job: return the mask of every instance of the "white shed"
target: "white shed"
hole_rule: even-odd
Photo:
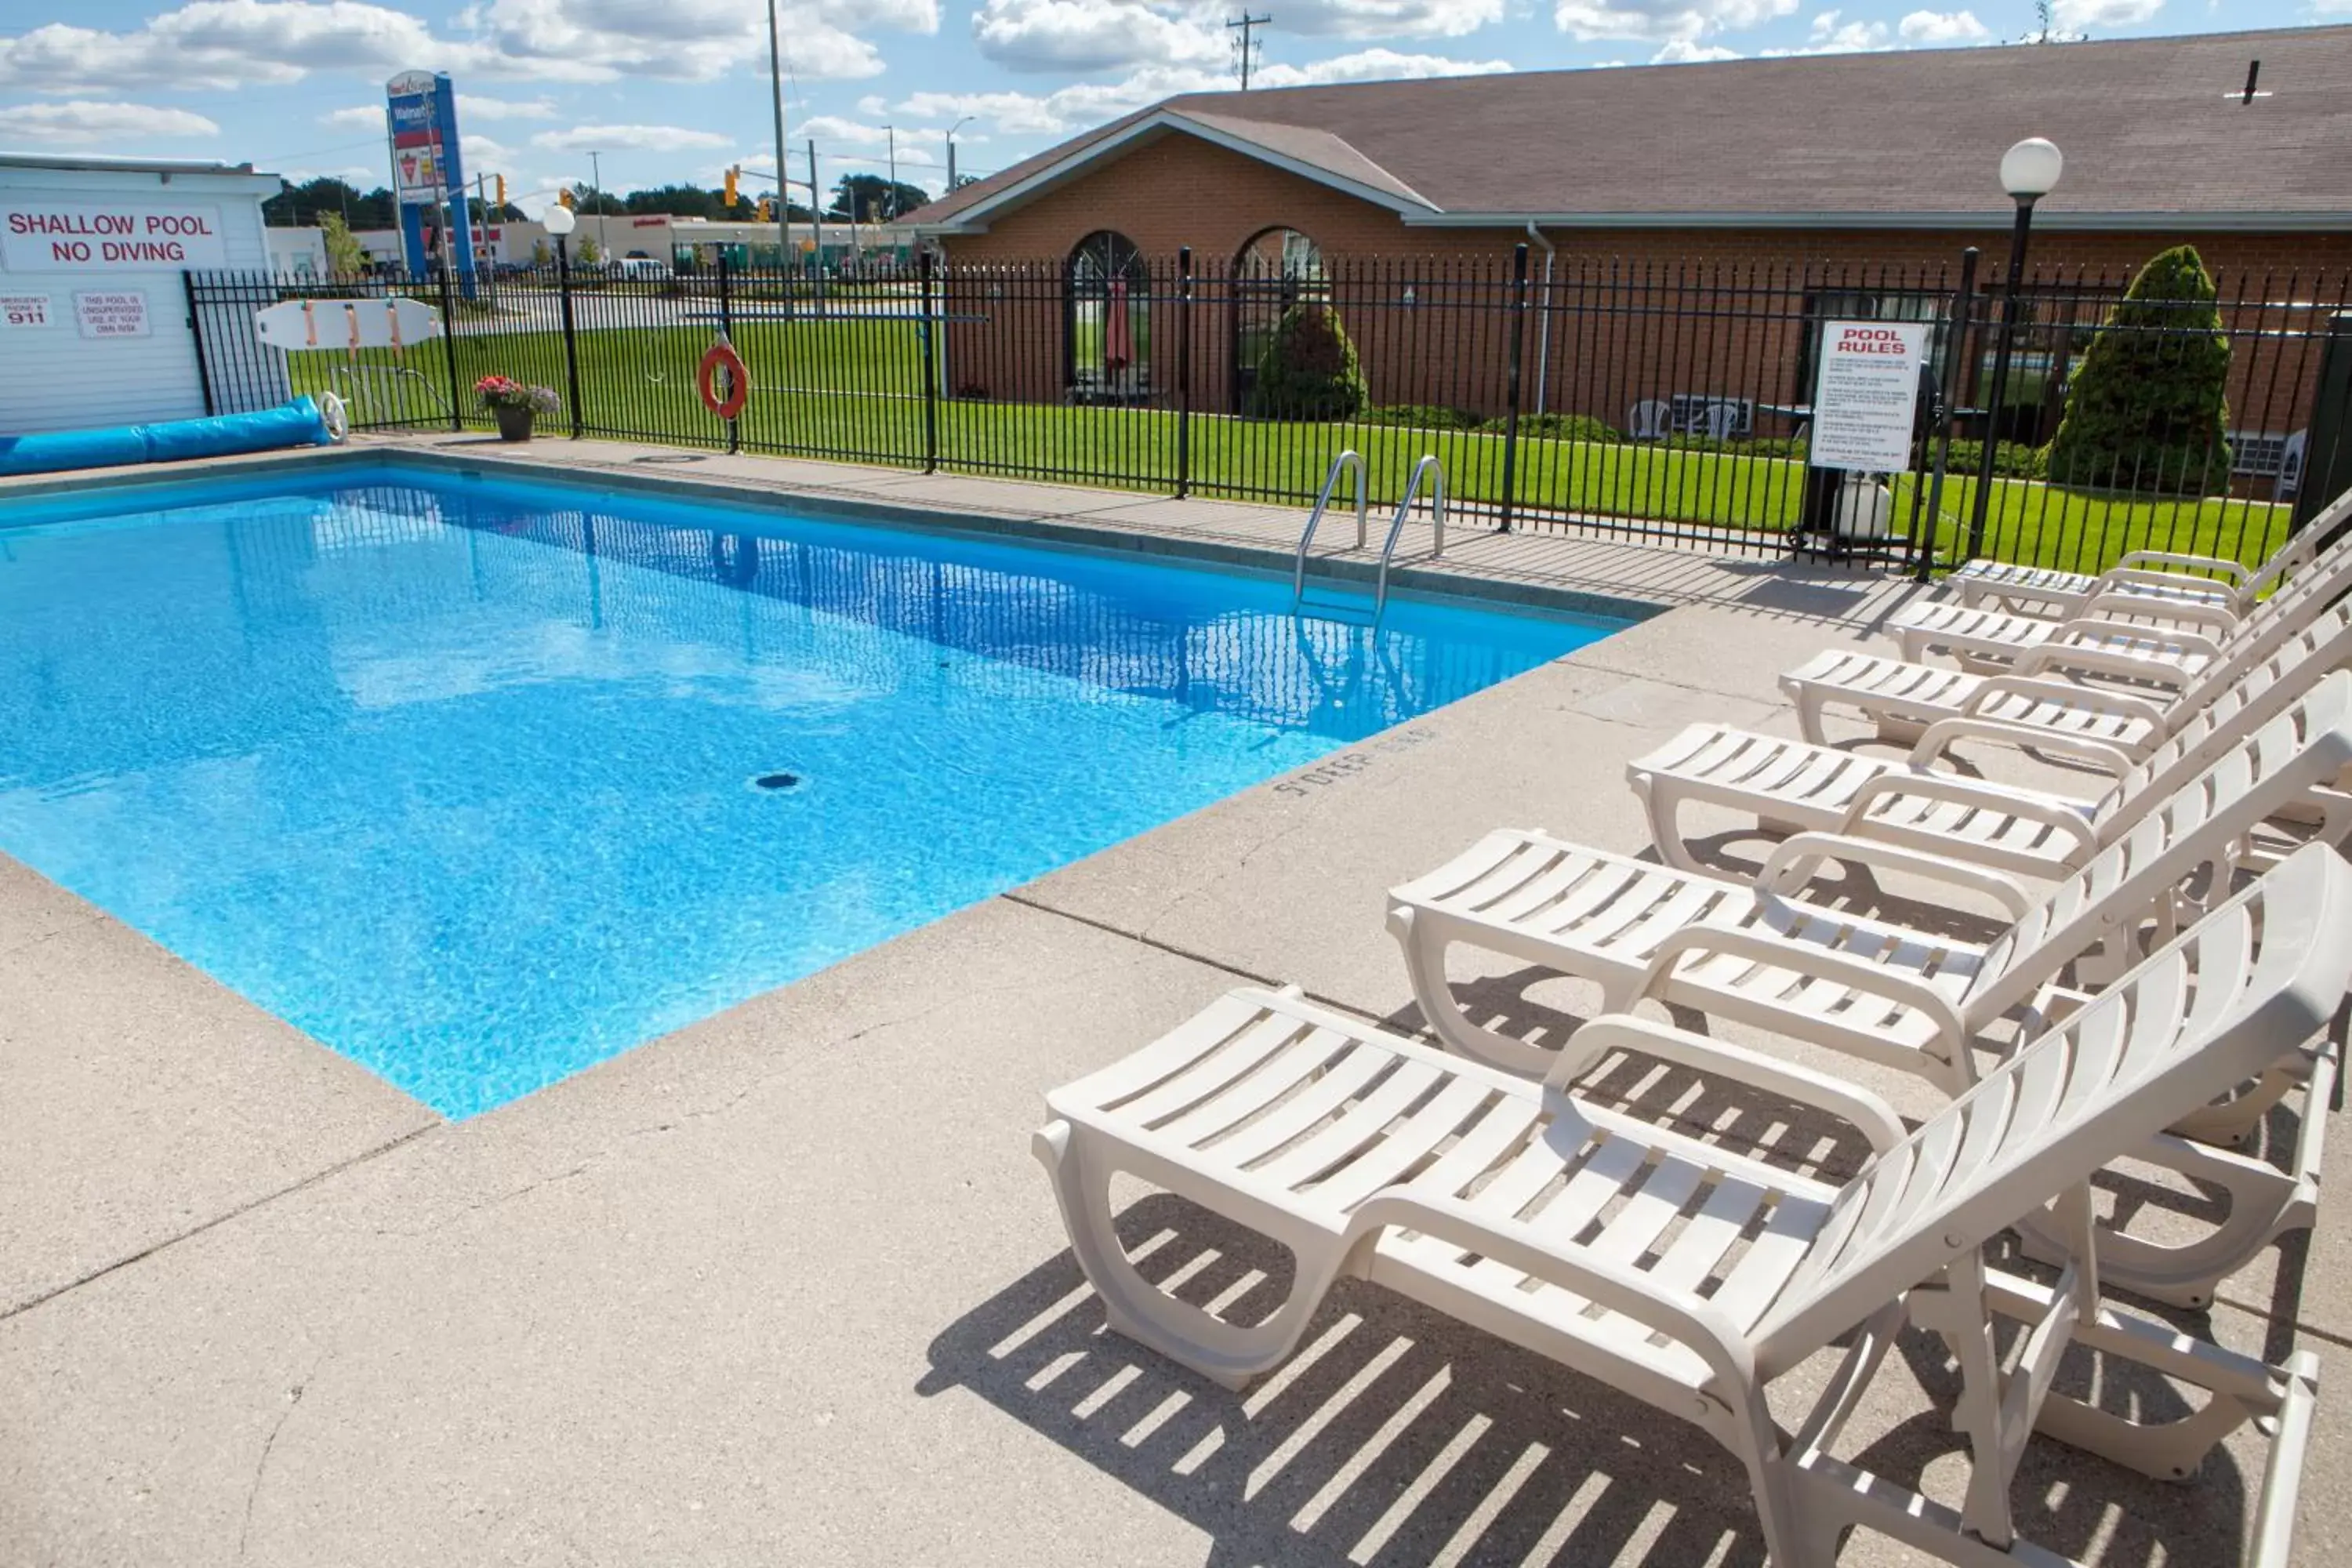
[[[0,434],[22,434],[204,416],[207,411],[206,382],[189,308],[186,274],[229,269],[259,273],[269,266],[260,206],[283,183],[247,165],[0,153]],[[249,310],[208,312],[206,327],[242,333],[247,342],[206,343],[207,360],[270,361],[253,346]]]

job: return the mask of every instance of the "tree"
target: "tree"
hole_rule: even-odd
[[[1292,305],[1283,313],[1261,354],[1249,396],[1249,414],[1265,418],[1318,421],[1352,417],[1367,405],[1368,396],[1358,357],[1336,313],[1320,301],[1309,300]]]
[[[577,249],[577,258],[581,265],[593,267],[601,263],[604,258],[603,251],[593,235],[583,231]]]
[[[338,276],[364,274],[370,268],[366,253],[339,213],[328,212],[320,215],[318,226],[321,231],[329,274]]]
[[[478,224],[488,224],[528,221],[527,214],[512,204],[484,203],[479,197],[467,197],[467,205],[471,220]]]
[[[2049,45],[2085,41],[2087,34],[2061,27],[2056,20],[2053,0],[2035,0],[2032,9],[2036,19],[2036,26],[2015,40],[2017,44],[2034,45]]]
[[[928,204],[931,197],[923,188],[902,182],[894,184],[885,177],[870,174],[844,174],[835,188],[828,217],[863,222],[887,222]]]
[[[667,215],[677,216],[712,218],[721,216],[723,195],[691,185],[672,184],[632,192],[625,198],[625,210],[634,215]]]
[[[583,183],[572,187],[575,209],[581,216],[626,216],[629,210],[622,199],[589,184]]]
[[[2160,253],[2143,268],[2097,331],[2074,372],[2063,420],[2050,448],[2049,471],[2053,480],[2138,490],[2207,492],[2227,488],[2231,468],[2226,395],[2231,352],[2217,304],[2217,291],[2194,247],[2179,246]]]
[[[534,240],[529,258],[530,264],[536,268],[543,268],[551,264],[553,257],[544,237]]]

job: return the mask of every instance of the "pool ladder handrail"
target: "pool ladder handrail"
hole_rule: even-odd
[[[1376,623],[1384,610],[1390,567],[1404,525],[1425,475],[1433,475],[1431,499],[1434,537],[1432,560],[1442,557],[1444,547],[1446,498],[1445,477],[1443,466],[1436,454],[1425,454],[1415,464],[1396,510],[1380,557],[1374,608]]]
[[[1367,543],[1368,514],[1368,495],[1365,466],[1360,454],[1353,448],[1344,449],[1332,462],[1298,542],[1295,556],[1293,609],[1295,614],[1303,600],[1305,569],[1313,539],[1343,472],[1352,468],[1354,475],[1354,495],[1357,523],[1356,549],[1362,550]]]

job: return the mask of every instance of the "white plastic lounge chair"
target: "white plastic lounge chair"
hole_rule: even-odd
[[[2257,569],[2221,557],[2156,551],[2131,552],[2105,572],[2090,574],[1986,560],[1969,561],[1944,580],[1966,605],[2000,605],[2057,616],[2081,615],[2093,599],[2120,588],[2150,597],[2172,596],[2184,603],[2216,605],[2241,614],[2328,542],[2328,534],[2352,514],[2352,492],[2336,501],[2283,542]]]
[[[2143,634],[2156,622],[2171,630],[2198,630],[2215,639],[2257,608],[2287,571],[2329,571],[2338,589],[2352,584],[2352,533],[2320,550],[2283,550],[2241,590],[2223,597],[2188,598],[2168,584],[2150,586],[2134,581],[2102,586],[2061,619],[1962,602],[1916,605],[1897,616],[1890,626],[1906,660],[1921,660],[1941,649],[1969,668],[2006,666],[2026,651],[2071,634]],[[2342,518],[2324,516],[2296,538],[2313,542],[2334,529]],[[2352,516],[2352,491],[2336,504]]]
[[[2003,1021],[2035,1022],[2080,1000],[2054,984],[2069,964],[2087,982],[2122,967],[2144,922],[2168,931],[2185,905],[2179,885],[2209,866],[2228,867],[2253,826],[2339,776],[2352,759],[2352,721],[2318,728],[2298,704],[2147,812],[2072,877],[2035,900],[1993,872],[1893,846],[1810,833],[1779,846],[1753,882],[1682,872],[1517,829],[1493,832],[1444,868],[1393,890],[1389,919],[1422,1013],[1446,1047],[1488,1065],[1532,1078],[1549,1075],[1565,1055],[1592,1065],[1581,1031],[1556,1051],[1478,1025],[1454,999],[1444,964],[1457,942],[1600,984],[1603,1014],[1651,998],[1917,1073],[1954,1094],[1975,1081],[1977,1047],[2000,1048]],[[2141,1293],[2197,1304],[2284,1231],[2310,1224],[2326,1117],[2304,1116],[2295,1167],[2284,1176],[2264,1161],[2180,1144],[2150,1153],[2229,1192],[2229,1218],[2196,1241],[2173,1248],[2124,1237],[2111,1273]],[[2014,924],[1986,946],[1807,902],[1797,895],[1822,859],[1912,873],[2007,901]],[[2234,1142],[2314,1071],[2332,1089],[2333,1067],[2297,1060],[2182,1127],[2184,1135]]]
[[[1951,856],[2018,875],[2047,880],[2073,870],[2154,802],[2162,800],[2206,763],[2307,693],[2306,720],[2326,728],[2351,710],[2352,617],[2351,603],[2332,608],[2288,645],[2201,707],[2174,706],[2163,717],[2180,727],[2095,796],[2070,795],[1964,776],[1938,764],[1962,739],[1993,739],[2024,746],[2043,743],[2038,731],[1990,721],[1948,720],[1931,726],[1905,759],[1708,724],[1689,725],[1671,742],[1629,764],[1628,776],[1649,817],[1654,843],[1670,865],[1700,869],[1683,830],[1682,808],[1692,801],[1752,815],[1767,831],[1855,834]]]
[[[1793,700],[1805,739],[1824,743],[1823,715],[1831,705],[1852,707],[1876,722],[1887,740],[1916,740],[1922,728],[1946,717],[1979,716],[2021,723],[2113,753],[2126,764],[2145,755],[2171,728],[2164,714],[2175,703],[2200,704],[2276,651],[2352,587],[2352,552],[2298,575],[2219,638],[2136,626],[2113,633],[2068,633],[2021,655],[2009,674],[1983,675],[1848,649],[1832,649],[1781,677],[1780,685]]]
[[[2253,828],[2336,780],[2352,758],[2352,725],[2340,711],[2343,687],[2334,686],[2283,712],[2158,801],[2146,806],[2081,868],[2035,896],[2002,874],[1946,857],[1866,838],[1803,832],[1775,847],[1753,879],[1668,868],[1524,829],[1495,830],[1439,868],[1391,890],[1388,921],[1423,1015],[1448,1047],[1491,1065],[1535,1078],[1548,1071],[1557,1053],[1475,1025],[1454,1000],[1444,967],[1450,947],[1464,944],[1599,984],[1603,1012],[1625,1011],[1642,994],[1916,1072],[1957,1093],[1975,1079],[1974,1046],[1994,1046],[2001,1021],[2050,1005],[2045,990],[2070,963],[2114,973],[2116,950],[2101,967],[2084,957],[2151,919],[2168,923],[2183,881],[2209,865],[2227,866]],[[1824,860],[1916,876],[1998,902],[2013,922],[2004,936],[1981,946],[1805,900],[1803,889]]]
[[[2260,1563],[2284,1563],[2315,1393],[2315,1360],[2274,1368],[2101,1306],[2101,1260],[2086,1184],[2101,1168],[2323,1029],[2352,976],[2352,871],[2315,847],[2242,891],[1906,1137],[1891,1108],[1862,1089],[1649,1020],[1612,1016],[1590,1025],[1611,1043],[1818,1106],[1861,1130],[1876,1153],[1856,1178],[1833,1189],[1580,1100],[1558,1080],[1537,1085],[1397,1037],[1285,994],[1238,990],[1135,1055],[1048,1096],[1052,1121],[1034,1136],[1076,1256],[1115,1330],[1236,1389],[1288,1357],[1337,1277],[1357,1275],[1534,1351],[1700,1427],[1745,1462],[1769,1558],[1780,1568],[1826,1568],[1855,1523],[1969,1568],[2065,1561],[2017,1539],[2009,1484],[2033,1429],[2164,1479],[2191,1475],[2215,1444],[2250,1419],[2275,1435],[2259,1496],[2249,1500]],[[1125,1170],[1283,1243],[1297,1259],[1290,1297],[1263,1323],[1239,1327],[1159,1290],[1134,1268],[1114,1233],[1108,1183]],[[1963,1505],[1953,1509],[1830,1454],[1906,1317],[1946,1339],[1962,1373],[1952,1419],[1971,1447]],[[2149,1367],[2213,1395],[2200,1414],[2172,1424],[2141,1423],[2051,1391],[2070,1344]],[[2054,1203],[2074,1254],[2046,1289],[1988,1269],[1983,1241]],[[1766,1401],[1774,1381],[1843,1341],[1828,1388],[1796,1431],[1782,1428]],[[2011,1361],[1996,1361],[1996,1318],[2027,1326]]]

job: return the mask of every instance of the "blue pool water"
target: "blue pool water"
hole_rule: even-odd
[[[0,505],[0,847],[448,1116],[477,1114],[613,1054],[1619,629],[1622,621],[1522,616],[1401,598],[1379,628],[1289,616],[1287,581],[929,531],[383,469],[296,489],[284,480],[142,491],[134,515],[121,498]]]

